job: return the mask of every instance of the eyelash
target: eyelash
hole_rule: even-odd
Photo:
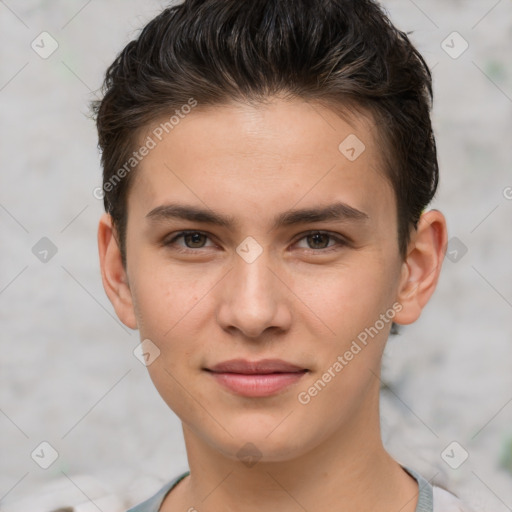
[[[349,242],[341,237],[333,235],[329,232],[316,230],[307,232],[294,243],[297,243],[310,236],[319,234],[322,235],[327,235],[330,239],[335,241],[337,246],[333,246],[321,249],[304,249],[308,252],[313,253],[329,253],[342,247],[348,246]],[[179,247],[175,245],[177,240],[191,234],[199,234],[210,238],[208,234],[204,232],[195,230],[187,230],[179,233],[169,241],[164,241],[163,246],[174,248],[177,252],[189,254],[192,253],[196,253],[202,249],[205,247],[195,248],[197,249]]]

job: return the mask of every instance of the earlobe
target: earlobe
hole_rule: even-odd
[[[402,310],[395,316],[394,321],[399,324],[410,324],[418,319],[423,309],[432,295],[436,287],[440,273],[447,243],[447,234],[446,221],[442,213],[437,210],[432,210],[421,215],[417,229],[411,238],[407,256],[402,265],[402,272],[397,300],[402,306]]]
[[[137,325],[131,292],[126,271],[123,266],[122,262],[121,253],[114,232],[111,216],[105,213],[100,219],[98,229],[98,247],[102,280],[105,291],[115,310],[118,317],[124,324],[133,329],[137,329]]]

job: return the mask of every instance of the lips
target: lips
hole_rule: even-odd
[[[249,361],[242,359],[234,359],[219,363],[209,368],[205,369],[216,373],[231,373],[251,375],[257,374],[290,373],[295,373],[308,371],[307,369],[279,359],[265,359],[257,361]]]
[[[309,370],[285,361],[276,359],[266,359],[253,362],[241,359],[234,359],[217,364],[209,368],[205,368],[218,384],[233,393],[247,397],[256,398],[268,397],[276,394],[299,382]]]

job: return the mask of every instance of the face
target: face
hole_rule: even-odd
[[[382,151],[373,139],[371,122],[361,116],[350,124],[332,111],[313,103],[275,99],[269,105],[254,107],[239,104],[192,111],[139,163],[128,198],[127,249],[127,277],[134,317],[142,339],[147,339],[159,349],[159,355],[147,368],[159,393],[188,429],[214,449],[234,459],[244,443],[253,442],[268,461],[285,460],[310,450],[326,439],[348,432],[376,414],[380,359],[391,325],[402,273],[402,263],[398,249],[395,195],[380,166]],[[227,376],[207,370],[224,361],[241,358],[250,361],[279,359],[297,366],[303,372],[270,377]]]

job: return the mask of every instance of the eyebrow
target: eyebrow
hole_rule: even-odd
[[[337,202],[325,206],[302,209],[288,210],[277,215],[274,219],[272,230],[280,227],[326,221],[352,221],[363,222],[369,220],[369,215],[342,202]],[[239,222],[233,216],[229,216],[217,213],[211,210],[189,205],[175,203],[171,203],[155,207],[145,217],[151,222],[158,222],[167,220],[180,219],[210,224],[222,227],[231,228],[239,226]]]

